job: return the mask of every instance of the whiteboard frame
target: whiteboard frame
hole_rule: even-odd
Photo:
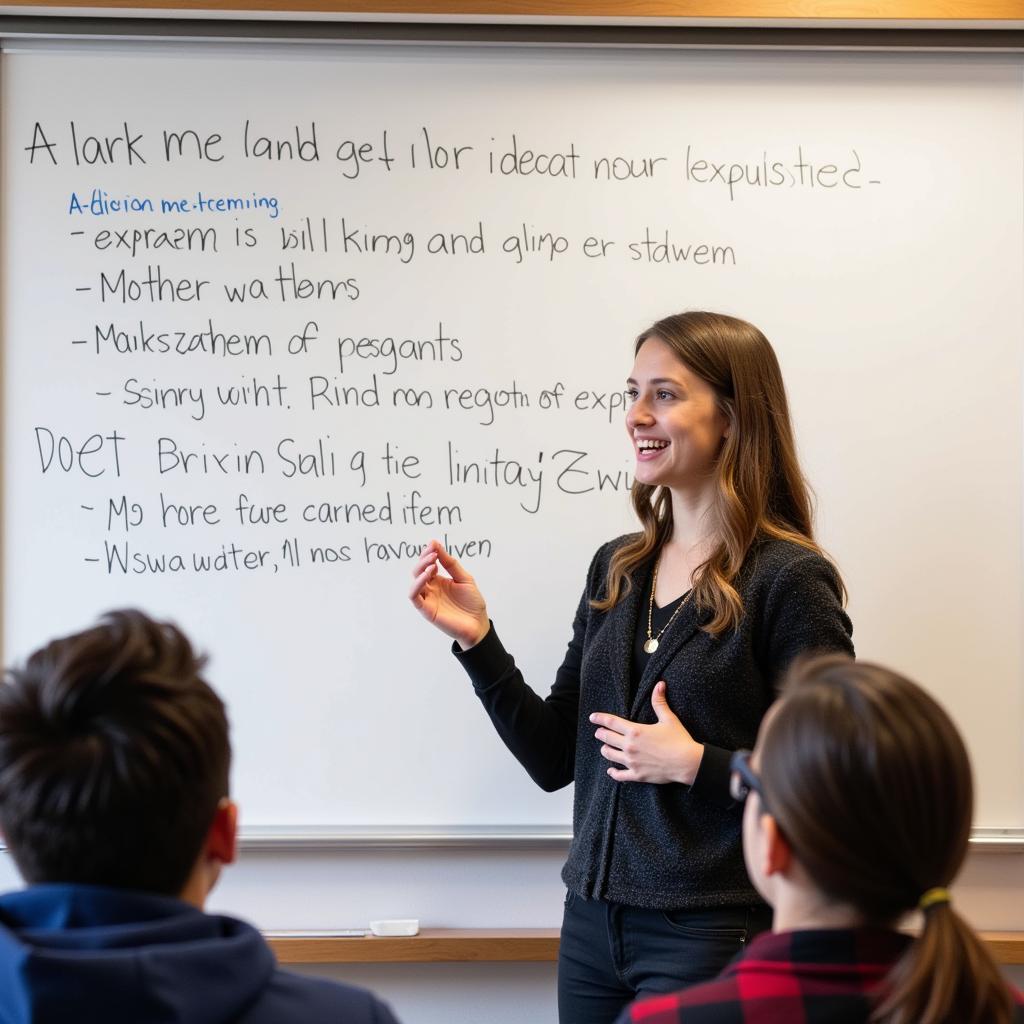
[[[159,11],[159,16],[131,17],[60,12],[59,17],[9,13],[12,7],[0,5],[0,42],[16,39],[90,39],[99,41],[236,42],[287,43],[309,45],[345,43],[458,45],[615,47],[840,51],[983,52],[1010,53],[1024,52],[1024,20],[1009,22],[986,21],[910,22],[865,23],[826,19],[784,20],[733,19],[730,23],[713,19],[679,19],[653,24],[643,19],[630,19],[624,24],[602,19],[454,21],[435,14],[418,19],[316,21],[248,18],[239,13],[232,17],[191,17]]]
[[[568,850],[573,834],[562,826],[495,826],[491,828],[464,826],[449,826],[437,828],[399,827],[390,829],[324,826],[295,827],[261,826],[241,827],[238,846],[243,853],[286,853],[335,850],[340,851],[438,849],[490,849]],[[997,829],[974,829],[970,839],[971,853],[1024,854],[1024,827]],[[0,843],[0,851],[6,851],[7,845]]]
[[[830,19],[809,19],[815,27],[795,27],[792,20],[781,26],[752,26],[746,18],[736,27],[700,25],[638,25],[635,18],[627,25],[591,24],[459,23],[434,15],[420,21],[285,21],[250,18],[199,20],[184,15],[139,17],[95,16],[95,7],[82,16],[62,8],[59,17],[12,15],[10,6],[0,6],[0,53],[17,51],[17,42],[60,41],[333,45],[339,43],[480,46],[745,50],[1016,54],[1024,53],[1024,20],[993,29],[993,21],[940,23],[909,28],[845,27]],[[345,851],[395,849],[567,849],[573,835],[565,826],[415,827],[310,826],[242,826],[239,841],[242,852]],[[1024,827],[973,828],[969,848],[976,853],[1024,854]],[[3,292],[3,276],[0,268],[0,298]]]
[[[94,0],[66,0],[56,4],[48,0],[14,0],[0,7],[0,13],[30,12],[45,16],[122,16],[127,10],[134,17],[202,19],[245,18],[251,20],[380,20],[519,23],[691,24],[714,23],[730,26],[772,23],[875,25],[886,27],[905,24],[927,27],[951,24],[1003,27],[1021,26],[1019,5],[1013,0],[837,0],[825,4],[819,0],[672,0],[633,0],[625,15],[618,0],[357,0],[300,0],[299,4],[282,0],[205,0],[203,6],[183,0],[124,0],[97,4]]]
[[[571,831],[561,826],[496,826],[489,828],[468,826],[375,828],[316,826],[302,828],[269,826],[243,827],[240,832],[240,847],[243,852],[289,852],[319,850],[449,849],[568,849],[572,836]],[[970,841],[971,853],[1024,854],[1024,827],[1016,828],[974,828]]]

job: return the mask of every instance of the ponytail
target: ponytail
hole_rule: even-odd
[[[945,887],[957,875],[968,849],[973,808],[973,786],[967,750],[952,721],[936,701],[910,680],[886,669],[834,654],[798,661],[789,672],[783,699],[759,737],[760,773],[774,819],[812,882],[831,901],[856,909],[865,922],[885,928],[916,908],[924,913],[923,927],[877,990],[870,1024],[1012,1024],[1016,1012],[1012,992],[985,946],[952,907]]]
[[[889,973],[882,990],[884,994],[869,1019],[870,1024],[1011,1024],[1015,1018],[1015,1006],[1007,984],[986,947],[947,901],[925,909],[923,929]]]

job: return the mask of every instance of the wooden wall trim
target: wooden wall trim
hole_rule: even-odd
[[[268,935],[268,940],[281,964],[476,962],[554,962],[557,958],[559,929],[424,929],[418,936],[403,938],[341,938]],[[1004,965],[1024,965],[1024,932],[983,932],[982,937],[998,962]]]
[[[105,12],[123,14],[128,11],[159,12],[172,16],[201,16],[228,13],[253,15],[280,14],[348,17],[367,16],[393,16],[515,19],[550,18],[573,20],[582,18],[639,19],[677,19],[776,20],[965,21],[1024,22],[1024,4],[1019,0],[423,0],[361,0],[357,3],[340,0],[201,0],[112,0],[98,3],[93,0],[10,0],[0,6],[0,12],[34,10],[38,13],[61,15],[87,10],[90,15]]]
[[[424,929],[416,937],[388,938],[369,936],[362,938],[300,937],[268,937],[269,942],[281,964],[346,963],[500,962],[548,962],[557,959],[559,928],[547,929]]]

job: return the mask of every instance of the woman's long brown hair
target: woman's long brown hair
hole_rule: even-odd
[[[703,628],[714,635],[737,627],[743,615],[742,601],[734,582],[754,541],[763,537],[787,539],[821,554],[813,536],[811,497],[797,458],[786,395],[777,358],[769,342],[756,327],[740,319],[709,312],[687,312],[659,320],[636,339],[635,353],[652,337],[665,342],[685,366],[713,388],[719,408],[732,426],[718,457],[713,515],[718,543],[694,575],[692,598],[699,612],[710,612],[710,620]],[[671,495],[667,488],[635,483],[630,498],[643,530],[639,536],[616,550],[609,564],[605,598],[591,602],[598,611],[613,608],[632,588],[634,571],[652,559],[673,534]]]
[[[798,661],[788,675],[782,699],[764,729],[759,745],[759,769],[770,813],[813,883],[829,898],[858,910],[868,924],[888,926],[916,907],[926,890],[951,884],[966,855],[972,819],[973,791],[969,758],[955,726],[937,702],[912,681],[883,668],[832,654]],[[984,945],[948,902],[925,910],[922,930],[887,976],[870,1019],[873,1024],[1010,1024],[1015,1010],[1010,991]]]

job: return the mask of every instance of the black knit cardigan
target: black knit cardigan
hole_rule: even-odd
[[[593,610],[590,600],[604,594],[608,559],[629,537],[621,537],[600,547],[591,563],[566,655],[546,699],[531,690],[492,627],[486,638],[468,652],[455,651],[502,740],[538,785],[550,792],[575,782],[572,846],[561,877],[571,892],[657,910],[760,903],[746,875],[741,852],[742,808],[732,803],[727,789],[731,751],[753,747],[761,719],[774,698],[781,674],[796,655],[810,651],[853,652],[851,622],[842,607],[838,577],[828,560],[792,542],[766,539],[751,548],[736,584],[746,610],[737,630],[714,637],[699,628],[705,620],[687,603],[651,657],[630,701],[632,652],[641,600],[652,566],[636,571],[632,591],[607,613]],[[657,680],[665,679],[669,705],[705,750],[694,785],[619,783],[610,778],[588,715],[606,711],[638,722],[654,723],[651,692]]]

